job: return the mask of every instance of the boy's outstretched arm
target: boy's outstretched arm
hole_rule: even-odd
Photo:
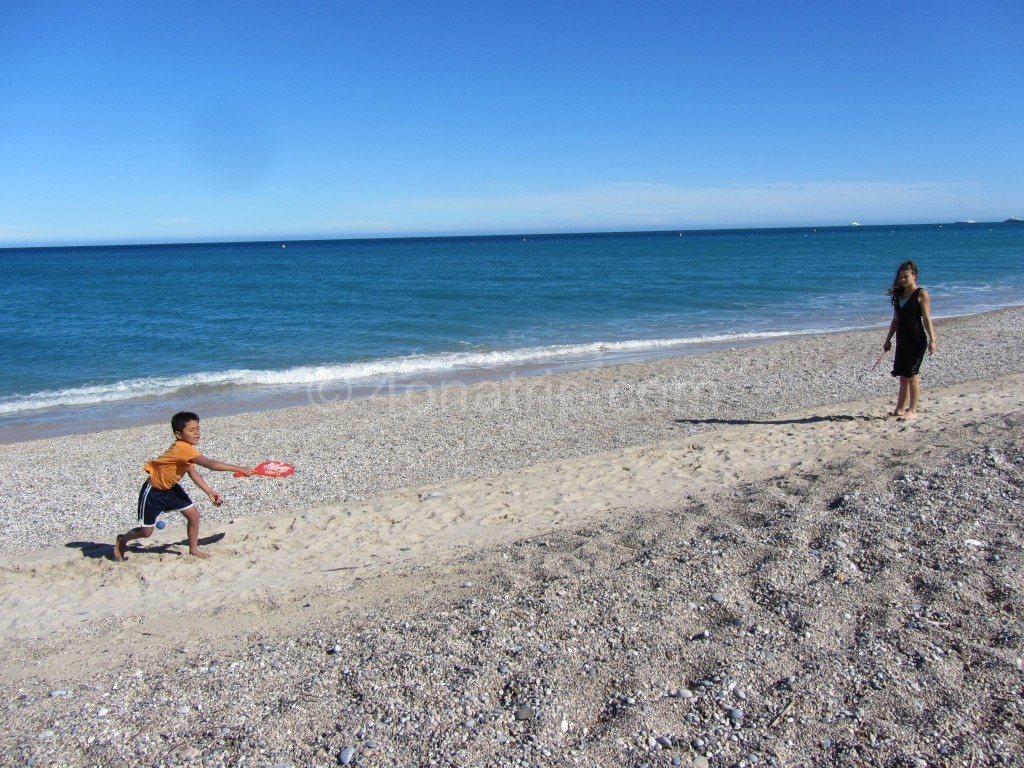
[[[230,464],[210,459],[202,455],[195,458],[194,463],[205,468],[215,471],[222,471],[239,472],[248,477],[253,474],[253,468],[248,468]]]
[[[209,459],[201,455],[194,460],[194,464],[189,467],[188,474],[194,483],[207,494],[214,506],[220,506],[223,502],[223,497],[207,484],[195,468],[196,464],[215,471],[223,471],[240,472],[247,476],[251,476],[253,472],[252,468],[247,468]]]

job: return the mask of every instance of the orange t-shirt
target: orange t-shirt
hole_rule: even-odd
[[[145,470],[149,474],[151,486],[160,490],[169,490],[182,478],[196,458],[201,455],[193,446],[182,440],[176,440],[168,450],[158,458],[152,460],[145,465]]]

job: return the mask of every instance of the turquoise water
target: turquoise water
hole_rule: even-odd
[[[684,354],[790,335],[869,327],[887,323],[890,310],[884,293],[900,260],[912,258],[921,266],[920,283],[930,289],[936,317],[967,314],[1024,303],[1024,224],[976,224],[798,229],[129,246],[0,250],[6,292],[0,310],[0,440],[160,421],[182,406],[210,415],[398,391],[449,382],[601,364],[657,355]]]

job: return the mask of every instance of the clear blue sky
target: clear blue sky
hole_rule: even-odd
[[[699,0],[455,2],[303,1],[280,2],[11,0],[0,4],[0,245],[657,229],[1000,220],[1024,214],[1024,3],[1014,0],[964,2]]]

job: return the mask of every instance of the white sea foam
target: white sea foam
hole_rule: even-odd
[[[218,388],[287,389],[334,383],[364,384],[395,379],[408,379],[420,376],[435,376],[461,370],[482,370],[556,363],[563,364],[669,351],[748,343],[790,336],[822,333],[821,329],[800,331],[769,331],[658,339],[609,341],[580,344],[527,347],[505,350],[455,352],[405,356],[348,363],[295,367],[279,370],[238,369],[215,372],[201,372],[173,377],[153,377],[130,379],[109,384],[78,387],[0,398],[0,415],[42,410],[48,408],[85,406],[119,402],[142,398],[166,397],[188,389],[208,391]]]

